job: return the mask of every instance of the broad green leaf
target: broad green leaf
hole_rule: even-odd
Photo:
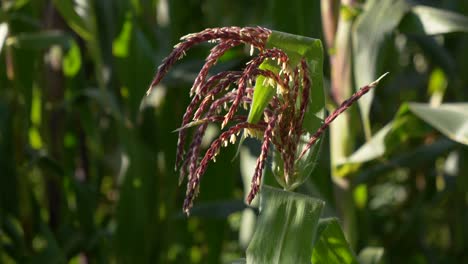
[[[353,46],[354,58],[353,62],[356,87],[360,87],[370,83],[378,77],[383,70],[381,66],[382,51],[385,51],[385,46],[390,42],[389,38],[399,24],[404,15],[409,11],[410,7],[404,0],[368,0],[364,8],[364,12],[357,18],[355,25],[355,33],[353,36]],[[370,138],[370,132],[369,115],[374,92],[371,90],[358,101],[363,122],[367,137]]]
[[[261,191],[260,208],[260,214],[254,236],[247,250],[247,263],[251,264],[262,263],[260,264],[268,263],[272,264],[281,263],[308,263],[312,255],[313,243],[313,239],[318,225],[318,221],[325,202],[307,196],[265,186],[263,186]]]
[[[462,144],[468,145],[468,103],[455,103],[443,104],[438,107],[432,107],[426,104],[416,103],[410,103],[409,106],[410,110],[417,116],[438,130],[447,137]]]
[[[398,149],[399,146],[410,138],[417,138],[422,136],[429,132],[427,127],[416,117],[410,112],[407,103],[401,105],[398,112],[393,120],[380,129],[372,138],[365,143],[350,156],[337,162],[337,168],[336,172],[338,176],[342,176],[350,174],[357,171],[364,163],[380,158]]]
[[[317,234],[312,256],[312,264],[319,264],[324,263],[329,264],[358,264],[357,260],[346,239],[337,218],[321,219],[317,229]]]
[[[375,159],[384,155],[386,151],[385,138],[392,129],[392,122],[390,122],[376,133],[375,135],[350,156],[338,162],[338,165],[342,165],[348,163],[363,163]]]
[[[430,35],[442,34],[454,32],[468,32],[468,17],[450,11],[422,5],[415,5],[402,22],[401,29],[406,33],[414,33]]]
[[[70,27],[79,35],[86,40],[92,40],[92,34],[89,26],[83,18],[76,11],[77,6],[74,1],[68,0],[52,0],[55,6]],[[80,1],[82,6],[79,7],[82,12],[86,12],[89,7],[87,1]]]
[[[367,247],[363,249],[359,253],[358,257],[359,263],[364,264],[377,264],[381,263],[383,255],[384,255],[384,249],[380,247]]]

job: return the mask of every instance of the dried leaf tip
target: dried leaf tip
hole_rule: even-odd
[[[370,84],[369,85],[369,86],[373,86],[372,87],[377,85],[381,80],[389,74],[391,73],[387,72],[382,75],[376,80]]]

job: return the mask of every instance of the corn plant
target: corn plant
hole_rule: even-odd
[[[148,95],[160,82],[171,66],[178,60],[193,46],[202,42],[213,42],[217,45],[212,48],[190,91],[192,100],[186,110],[179,132],[176,159],[176,170],[180,170],[179,185],[188,174],[186,196],[182,210],[188,215],[199,190],[201,179],[210,161],[215,161],[223,146],[236,143],[237,137],[245,138],[251,136],[261,140],[261,151],[257,161],[246,203],[250,204],[260,190],[262,177],[269,152],[274,153],[272,168],[278,182],[287,192],[266,188],[261,207],[262,219],[247,252],[247,263],[306,263],[312,256],[313,243],[323,202],[294,194],[290,192],[304,181],[312,173],[318,153],[316,146],[323,133],[333,120],[372,88],[376,86],[381,78],[362,88],[345,101],[324,120],[324,102],[322,78],[323,51],[320,40],[274,31],[260,27],[227,27],[223,28],[212,28],[182,37],[182,42],[176,45],[171,54],[162,61],[147,93]],[[233,47],[242,44],[251,45],[251,57],[257,49],[259,53],[248,62],[242,71],[229,71],[217,73],[208,79],[208,71],[226,51]],[[208,123],[221,123],[221,129],[226,128],[212,143],[200,161],[200,148]],[[194,126],[198,127],[186,152],[187,129]],[[249,111],[248,116],[241,112],[241,106]],[[262,243],[270,244],[266,249],[260,250]],[[305,231],[306,236],[296,236]],[[317,254],[329,254],[324,251]]]

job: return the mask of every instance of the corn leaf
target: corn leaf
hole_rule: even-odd
[[[416,33],[428,35],[432,35],[456,32],[468,32],[468,17],[450,11],[421,5],[415,5],[402,22],[401,29],[406,33]]]
[[[432,126],[446,136],[451,139],[462,144],[468,145],[468,103],[459,103],[443,104],[438,107],[432,107],[426,104],[416,103],[410,103],[409,107],[414,114]]]
[[[257,223],[257,227],[253,238],[247,250],[247,263],[251,264],[262,263],[308,263],[312,255],[313,243],[313,239],[317,228],[320,215],[325,202],[299,194],[281,190],[266,186],[263,186],[261,193],[260,206],[260,216]]]
[[[406,14],[410,7],[404,0],[371,0],[366,2],[364,12],[357,18],[355,26],[355,34],[353,35],[354,73],[356,83],[356,87],[361,87],[366,84],[370,83],[378,77],[382,73],[382,68],[380,63],[385,46],[388,42],[388,38],[399,24],[404,15]],[[362,118],[368,139],[370,135],[369,115],[374,92],[372,90],[358,101]]]
[[[315,243],[312,258],[312,263],[345,264],[358,264],[355,256],[346,240],[346,239],[338,221],[335,217],[327,219],[320,220],[318,227],[317,236],[317,240]]]

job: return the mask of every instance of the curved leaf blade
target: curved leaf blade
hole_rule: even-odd
[[[427,35],[433,35],[450,33],[455,32],[468,32],[468,17],[446,10],[431,7],[422,5],[415,5],[402,22],[401,29],[406,33],[421,33]]]
[[[462,144],[468,145],[468,103],[459,103],[443,104],[435,108],[426,104],[416,103],[410,103],[409,106],[410,110],[417,116],[432,126],[446,136],[451,139]]]

